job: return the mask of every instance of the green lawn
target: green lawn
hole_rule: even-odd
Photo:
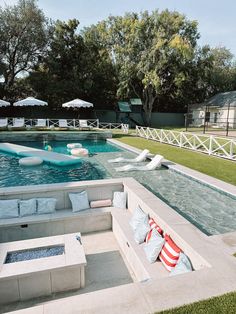
[[[149,149],[151,153],[156,154],[161,154],[167,159],[198,171],[229,183],[236,185],[236,161],[230,161],[210,156],[204,154],[173,146],[146,139],[128,135],[120,134],[113,134],[113,138],[114,138],[126,144],[136,147],[140,149]]]
[[[235,292],[212,298],[202,301],[190,304],[191,305],[185,305],[177,308],[164,311],[158,312],[158,314],[232,314],[236,313],[236,294]]]

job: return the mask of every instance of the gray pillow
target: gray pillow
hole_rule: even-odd
[[[169,275],[170,276],[175,276],[175,275],[187,273],[193,271],[191,263],[189,259],[184,253],[180,252],[180,255],[176,265],[171,271]]]
[[[19,203],[20,212],[20,216],[22,217],[30,215],[32,215],[36,214],[36,199],[31,199],[27,200],[21,200]]]
[[[71,201],[72,205],[72,211],[75,212],[81,211],[86,209],[90,208],[89,202],[88,200],[88,196],[86,191],[83,191],[79,193],[69,193],[69,197]]]
[[[152,233],[150,238],[148,242],[144,246],[144,251],[147,258],[150,263],[154,263],[157,259],[160,253],[165,242],[164,238],[160,235],[158,231],[154,228],[153,230],[152,228]]]
[[[18,204],[19,200],[17,199],[14,199],[10,200],[0,200],[0,218],[14,218],[19,216]]]
[[[55,209],[57,200],[54,198],[38,198],[37,201],[37,213],[40,214],[46,214],[55,212]]]
[[[151,229],[149,224],[148,222],[149,220],[147,215],[145,219],[143,222],[141,222],[138,224],[134,234],[134,238],[136,242],[136,243],[140,244],[144,242],[147,234],[150,230]]]
[[[137,226],[141,223],[145,221],[148,216],[140,207],[139,205],[135,210],[129,223],[133,230],[134,231],[136,230]]]
[[[127,193],[125,192],[114,192],[113,197],[113,206],[119,208],[126,209],[127,197]]]

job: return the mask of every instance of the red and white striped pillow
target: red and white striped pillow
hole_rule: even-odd
[[[159,256],[159,257],[161,261],[168,271],[171,271],[175,266],[179,258],[181,250],[168,235],[165,235],[165,243],[163,247]]]
[[[155,228],[159,233],[161,236],[163,233],[163,231],[157,224],[154,220],[155,219],[151,218],[149,220],[149,224],[151,229],[148,233],[146,237],[146,238],[145,242],[147,243],[150,239],[152,234],[152,230]]]

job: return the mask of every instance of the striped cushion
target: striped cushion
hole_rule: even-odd
[[[171,271],[175,266],[179,258],[181,250],[168,235],[165,235],[165,241],[166,241],[159,256],[160,259],[168,271]]]
[[[147,235],[146,238],[145,242],[147,243],[150,239],[152,234],[152,229],[154,229],[155,228],[161,236],[163,233],[163,231],[157,224],[154,220],[155,219],[151,218],[149,220],[149,224],[151,229]]]

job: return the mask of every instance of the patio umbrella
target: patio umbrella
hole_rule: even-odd
[[[0,107],[5,107],[10,106],[10,103],[6,101],[0,99]]]
[[[18,101],[14,103],[13,102],[13,106],[47,106],[48,104],[47,102],[40,100],[37,99],[33,97],[28,97],[28,98]]]
[[[74,99],[74,100],[67,102],[63,104],[62,103],[62,107],[67,108],[86,108],[93,107],[93,104],[83,100],[79,99]]]

